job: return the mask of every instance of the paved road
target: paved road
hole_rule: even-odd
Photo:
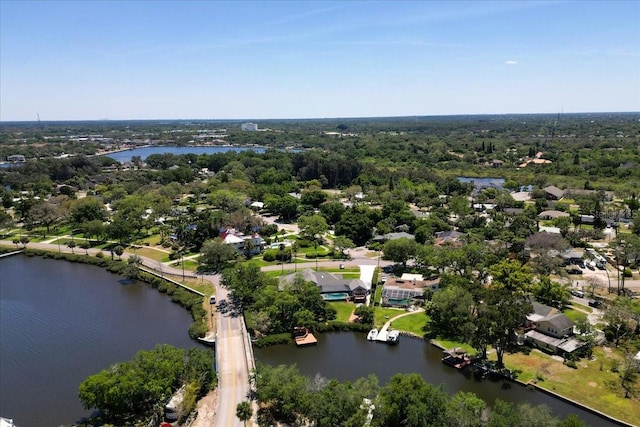
[[[246,400],[250,391],[249,376],[254,367],[253,362],[253,355],[247,341],[246,329],[242,315],[229,303],[229,296],[227,290],[218,285],[216,290],[218,310],[217,323],[216,358],[219,383],[217,388],[218,398],[218,407],[215,425],[219,427],[241,427],[245,425],[236,416],[236,408],[239,403]],[[251,427],[255,423],[251,419],[246,425]]]

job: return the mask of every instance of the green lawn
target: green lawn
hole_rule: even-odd
[[[436,337],[438,338],[432,340],[445,349],[461,348],[469,354],[471,355],[476,353],[476,350],[470,345],[466,343],[459,342],[445,339],[440,337]]]
[[[562,313],[575,323],[576,322],[580,319],[586,319],[587,315],[586,314],[576,310],[570,309],[565,309]]]
[[[623,390],[620,384],[619,373],[613,372],[613,368],[622,357],[621,351],[611,348],[595,347],[594,352],[595,360],[582,359],[577,362],[578,368],[574,369],[569,367],[545,354],[538,351],[533,351],[528,355],[520,353],[505,355],[505,363],[509,368],[521,371],[518,378],[523,381],[528,381],[538,376],[544,379],[537,384],[544,388],[560,394],[633,425],[640,425],[640,412],[637,398],[625,399]],[[634,386],[634,392],[636,396],[640,393],[640,385],[637,381]]]
[[[405,312],[405,310],[401,309],[390,308],[384,307],[374,307],[374,326],[377,328],[381,327],[390,319],[396,316]]]
[[[160,251],[152,248],[145,247],[141,247],[135,250],[130,247],[126,249],[127,254],[128,253],[146,257],[158,261],[165,262],[169,260],[167,252]]]
[[[427,320],[427,317],[424,312],[417,312],[413,314],[403,317],[392,322],[391,327],[398,330],[408,332],[414,334],[418,336],[424,336],[423,328]]]
[[[350,315],[354,311],[355,307],[353,303],[337,301],[335,302],[329,302],[328,304],[332,307],[336,309],[337,313],[336,321],[348,322]]]

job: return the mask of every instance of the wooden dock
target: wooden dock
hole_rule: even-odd
[[[306,328],[294,328],[294,336],[295,342],[297,347],[312,345],[317,344],[317,340],[313,334]]]

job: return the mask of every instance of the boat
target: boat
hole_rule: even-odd
[[[468,357],[465,351],[459,348],[454,348],[449,350],[443,350],[442,362],[449,365],[454,367],[457,369],[461,369],[471,364],[472,362],[471,358]]]
[[[378,334],[378,330],[374,328],[375,329],[370,330],[367,336],[367,340],[370,341],[375,341]]]
[[[398,330],[393,330],[389,332],[387,338],[387,343],[392,344],[398,344],[399,332]]]

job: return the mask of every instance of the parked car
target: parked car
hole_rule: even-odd
[[[602,306],[602,301],[598,300],[590,300],[588,303],[589,306],[596,308],[598,308]]]
[[[585,262],[583,260],[579,260],[576,264],[578,267],[579,265],[579,267],[584,269],[585,267]]]
[[[566,270],[568,274],[575,274],[577,275],[582,274],[582,270],[578,267],[574,265],[567,267]]]
[[[580,290],[572,290],[571,293],[572,295],[580,298],[584,298],[584,292]]]

